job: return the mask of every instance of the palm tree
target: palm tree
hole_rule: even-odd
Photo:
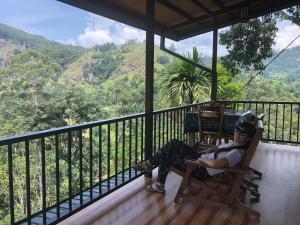
[[[211,90],[210,77],[209,73],[189,63],[178,59],[174,59],[173,63],[169,65],[163,73],[164,78],[163,83],[163,92],[162,90],[163,97],[167,99],[173,106],[178,105],[185,104],[183,103],[191,104],[195,102],[207,100],[209,99]],[[192,54],[193,55],[187,54],[187,58],[188,58],[199,64],[202,64],[203,59],[194,46]]]

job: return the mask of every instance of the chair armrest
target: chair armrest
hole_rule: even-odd
[[[208,149],[206,148],[216,147],[216,145],[210,144],[200,143],[196,143],[193,147],[194,150],[202,152],[201,151]]]
[[[228,172],[239,173],[244,174],[248,174],[249,172],[249,170],[239,168],[231,167],[223,167],[219,168],[214,168],[216,169],[220,169]]]
[[[211,168],[218,169],[230,172],[232,172],[236,173],[245,174],[249,173],[249,170],[245,169],[247,170],[244,169],[232,167],[221,167],[217,168],[208,166],[208,165],[203,162],[196,161],[190,160],[185,160],[185,161],[187,165],[188,166],[197,167],[202,166],[206,166],[207,168]]]

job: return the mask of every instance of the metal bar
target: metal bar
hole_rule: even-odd
[[[56,166],[56,206],[57,218],[61,217],[60,216],[60,209],[59,205],[60,201],[60,175],[59,158],[59,141],[57,133],[55,136],[55,150]]]
[[[167,143],[169,140],[169,112],[167,112],[166,115],[166,131]]]
[[[171,110],[169,117],[170,119],[170,124],[169,122],[170,128],[170,136],[169,140],[171,140],[173,137],[173,128],[172,130],[173,126],[173,122],[172,118],[173,114]]]
[[[278,114],[278,104],[276,104],[276,108],[275,121],[275,141],[277,138],[277,128]]]
[[[256,117],[258,115],[257,108],[257,103],[256,101],[255,105]]]
[[[90,197],[92,200],[93,196],[93,146],[92,139],[93,135],[92,128],[89,128],[89,179],[90,193]]]
[[[299,127],[300,117],[299,119],[300,115],[299,117],[300,111],[300,104],[298,104],[297,119],[297,142],[299,142]]]
[[[141,159],[143,162],[144,158],[144,120],[142,117],[141,122]]]
[[[293,110],[292,112],[293,106],[291,103],[290,108],[290,126],[289,135],[289,139],[291,142],[292,128],[292,114]]]
[[[25,141],[25,157],[26,175],[26,200],[27,214],[28,224],[31,224],[31,200],[30,195],[31,197],[30,190],[30,168],[29,145],[29,141]]]
[[[159,121],[158,125],[159,129],[158,127],[158,134],[159,132],[158,137],[158,146],[160,150],[161,146],[161,113],[158,114],[159,118],[158,116]]]
[[[102,188],[100,187],[102,187],[101,183],[102,185],[102,169],[103,165],[102,163],[103,159],[102,157],[103,153],[102,148],[102,127],[103,126],[99,125],[99,147],[98,152],[99,150],[98,154],[99,160],[99,178],[98,176],[99,184],[99,195],[103,194],[102,193]]]
[[[69,210],[72,211],[72,173],[71,156],[71,149],[72,135],[70,130],[68,133],[68,187],[69,203]]]
[[[165,113],[162,113],[163,118],[162,119],[162,135],[163,133],[162,138],[162,145],[166,144],[165,143]]]
[[[175,137],[178,141],[179,139],[179,110],[176,110],[175,113],[176,128],[176,135]]]
[[[115,127],[115,186],[119,185],[118,184],[117,173],[118,175],[118,122],[116,122]]]
[[[154,135],[153,144],[153,153],[156,153],[156,149],[157,149],[156,143],[157,129],[156,125],[157,123],[157,114],[154,114],[154,133],[153,137]]]
[[[110,189],[110,151],[111,147],[110,138],[110,124],[107,124],[107,130],[108,128],[107,135],[107,187],[109,191]]]
[[[15,224],[14,204],[14,193],[13,170],[13,161],[12,146],[10,143],[8,146],[8,166],[9,184],[9,198],[10,204],[9,202],[10,212],[10,219],[11,225]]]
[[[77,131],[79,132],[79,177],[80,193],[80,203],[82,206],[83,202],[83,153],[82,136],[82,130]]]
[[[122,182],[126,181],[125,180],[124,172],[125,170],[125,121],[123,121],[122,126]]]
[[[43,138],[41,138],[41,155],[42,173],[42,202],[43,220],[43,224],[46,224],[46,185],[45,162],[45,139]]]
[[[139,163],[138,162],[138,118],[136,118],[135,121],[135,164]],[[137,171],[135,169],[135,175],[137,175]]]
[[[270,137],[270,123],[271,109],[271,104],[269,104],[268,115],[268,140]]]
[[[282,129],[282,142],[284,138],[284,129],[285,115],[285,104],[283,104],[283,116]]]
[[[173,122],[174,120],[173,125],[174,132],[173,139],[176,139],[178,135],[177,128],[177,126],[175,126],[179,123],[176,123],[176,117],[177,119],[176,115],[176,111],[173,111]]]
[[[183,138],[183,118],[184,112],[183,114],[183,109],[180,109],[180,140],[184,139]]]
[[[132,121],[130,118],[129,123],[129,172],[130,170],[129,174],[129,178],[131,178],[131,168],[132,152]]]

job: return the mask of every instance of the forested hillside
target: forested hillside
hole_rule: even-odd
[[[11,44],[17,45],[22,49],[33,49],[50,56],[50,58],[63,67],[64,67],[78,58],[85,50],[82,48],[69,45],[64,45],[54,41],[50,41],[41,36],[29,34],[21,30],[16,29],[0,23],[0,49],[2,49],[1,42],[4,40],[8,41],[10,45]],[[0,66],[1,64],[1,57],[0,59]],[[2,43],[2,47],[4,44]]]
[[[0,87],[0,120],[3,124],[0,129],[0,136],[11,135],[96,120],[135,113],[144,111],[145,44],[132,41],[122,45],[117,45],[113,43],[108,43],[88,49],[61,44],[8,26],[0,23],[0,76],[1,80]],[[251,88],[245,89],[232,98],[271,100],[275,95],[277,100],[284,100],[288,99],[299,100],[300,73],[300,46],[287,50],[270,65],[262,75],[257,77],[251,84]],[[162,82],[168,74],[162,73],[173,60],[171,56],[163,52],[155,46],[155,94],[154,101],[156,109],[169,107],[171,103],[162,96]],[[229,79],[230,74],[219,66],[220,83],[227,82],[229,89],[219,96],[223,99],[232,97],[230,83],[235,81],[243,83],[254,74],[243,74]],[[204,57],[203,62],[210,62],[209,57]],[[272,96],[265,93],[275,92]]]

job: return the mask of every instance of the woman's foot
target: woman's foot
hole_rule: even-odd
[[[132,168],[134,168],[136,170],[143,172],[151,172],[153,169],[153,167],[149,160],[142,162],[132,166]]]
[[[157,182],[153,182],[150,186],[149,184],[146,188],[147,191],[151,192],[155,192],[165,194],[166,191],[165,190],[164,184],[162,184],[156,181]]]

